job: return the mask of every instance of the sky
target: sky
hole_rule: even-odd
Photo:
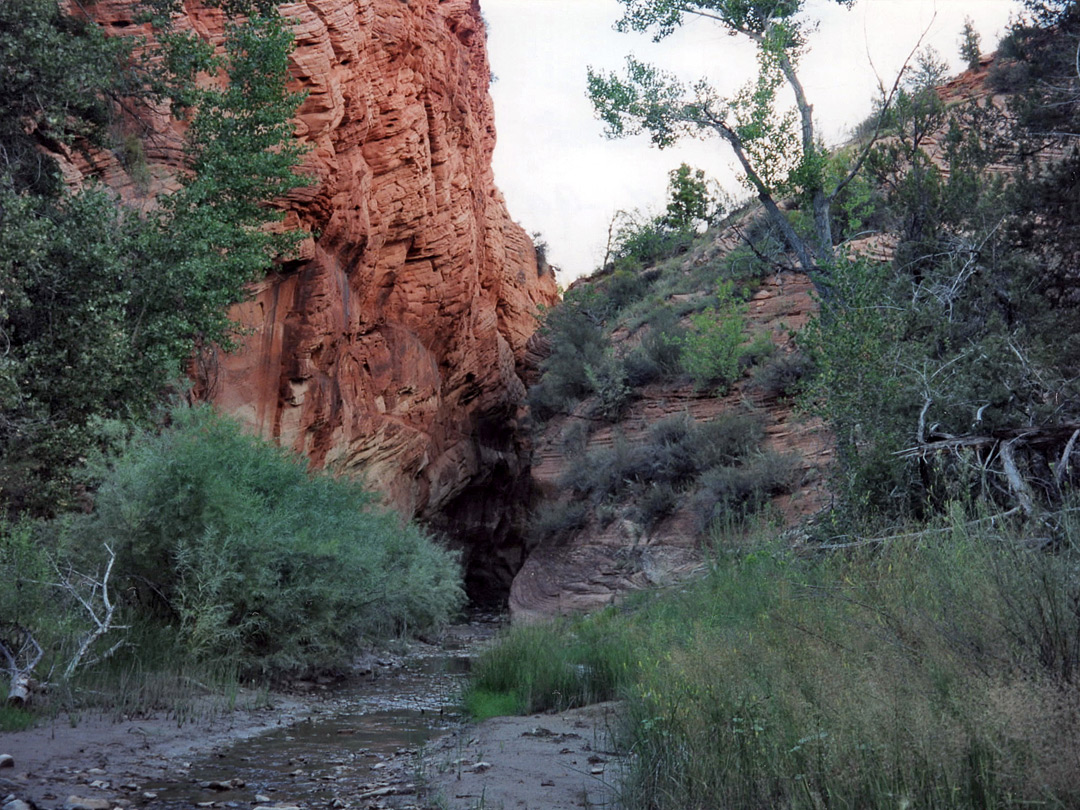
[[[663,211],[669,172],[685,162],[715,178],[728,193],[740,199],[749,195],[738,178],[731,151],[718,139],[686,141],[663,151],[651,146],[646,136],[617,140],[607,139],[586,95],[586,68],[620,70],[628,53],[691,81],[706,76],[724,93],[735,92],[755,75],[754,48],[706,20],[693,20],[658,45],[647,35],[615,32],[613,28],[622,8],[616,0],[479,0],[487,24],[497,136],[494,166],[496,182],[506,197],[510,215],[531,233],[540,233],[548,245],[548,258],[561,269],[556,279],[563,285],[594,270],[602,259],[610,221],[616,212],[638,210],[650,216]],[[957,74],[963,68],[958,48],[965,18],[971,16],[985,52],[991,52],[1020,4],[1015,0],[858,0],[850,11],[829,0],[807,0],[807,17],[819,22],[799,71],[820,133],[829,144],[843,143],[851,129],[868,115],[880,79],[890,87],[898,70],[919,41],[935,48]]]

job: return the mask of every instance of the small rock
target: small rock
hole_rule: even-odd
[[[32,806],[23,800],[17,799],[9,801],[2,806],[2,810],[32,810]]]
[[[104,775],[108,772],[104,769],[96,767],[87,770],[86,773],[89,775],[93,775],[97,776]]]
[[[540,783],[542,787],[553,787],[555,784],[554,780],[544,780]]]
[[[488,770],[492,767],[490,762],[480,761],[472,766],[471,771],[476,773],[480,773]]]
[[[236,778],[225,781],[212,780],[208,782],[202,783],[202,787],[213,790],[222,792],[245,787],[246,783],[242,779]]]
[[[13,756],[6,754],[0,754],[0,768],[13,768],[15,764]]]
[[[81,797],[76,795],[72,795],[67,798],[63,805],[63,810],[111,810],[112,803],[104,799],[96,799]]]
[[[254,798],[254,803],[260,804],[263,803],[268,803],[271,801],[270,797],[263,794],[256,794]]]
[[[604,774],[604,767],[599,765],[597,766],[592,766],[590,769],[590,774],[594,775]]]
[[[146,791],[142,793],[142,797],[149,800],[157,799],[158,794],[152,791]]]
[[[396,787],[383,787],[363,792],[356,796],[357,799],[362,800],[393,795],[396,791]]]
[[[98,789],[107,789],[110,787],[110,783],[105,780],[94,780],[89,783],[89,786]]]

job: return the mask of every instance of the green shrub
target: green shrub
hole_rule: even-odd
[[[662,519],[674,512],[679,502],[679,495],[674,486],[665,482],[655,482],[644,487],[641,493],[635,498],[634,513],[635,520],[648,531],[652,530]]]
[[[693,498],[693,507],[697,515],[699,527],[704,530],[717,521],[732,520],[739,522],[759,510],[774,496],[788,491],[791,485],[794,466],[792,457],[771,452],[764,452],[735,466],[718,466],[708,470],[701,476],[698,489]]]
[[[788,398],[798,393],[804,379],[813,373],[813,364],[805,355],[798,351],[775,354],[767,363],[758,366],[754,371],[750,388],[769,398]]]
[[[586,366],[585,372],[595,398],[592,408],[592,415],[608,421],[615,421],[619,419],[631,402],[634,393],[628,384],[625,368],[613,355],[608,354],[596,365]]]
[[[447,620],[461,603],[460,573],[456,560],[413,526],[375,505],[374,497],[356,482],[326,474],[308,474],[305,461],[243,433],[238,424],[204,407],[173,410],[171,426],[159,433],[140,433],[107,473],[97,496],[97,512],[72,522],[68,534],[89,549],[108,541],[116,549],[118,578],[138,597],[138,608],[162,625],[174,626],[184,652],[200,661],[232,660],[242,672],[261,676],[343,667],[363,644],[397,634],[420,631]]]
[[[740,349],[738,357],[738,364],[741,371],[760,365],[776,354],[776,346],[768,333],[758,333],[751,342]]]
[[[1074,669],[1062,668],[1064,660],[1077,661],[1080,525],[1072,512],[1053,516],[1062,536],[1054,553],[1032,551],[1019,541],[1021,528],[956,511],[931,529],[865,542],[840,554],[794,553],[758,538],[753,551],[718,555],[704,578],[673,589],[630,596],[622,606],[582,619],[511,629],[474,669],[471,689],[511,695],[522,713],[618,696],[625,701],[618,743],[632,754],[622,783],[621,806],[659,810],[723,807],[842,808],[891,807],[963,808],[1077,805],[1080,789],[1074,764],[1080,751]]]
[[[670,308],[664,307],[657,310],[652,314],[649,327],[643,336],[639,344],[626,355],[623,360],[628,382],[632,387],[639,387],[658,380],[673,379],[683,372],[681,358],[686,332],[678,323]]]
[[[588,514],[586,504],[579,501],[548,501],[535,511],[530,520],[529,534],[534,544],[546,541],[562,543],[570,539],[573,534],[583,528],[587,524]]]
[[[746,306],[740,295],[736,294],[733,281],[720,281],[717,285],[718,306],[691,317],[691,327],[683,342],[681,357],[683,367],[699,388],[716,387],[725,389],[740,375],[739,358],[744,338]]]
[[[569,412],[575,403],[593,393],[593,384],[589,378],[589,370],[601,367],[609,350],[609,341],[601,327],[602,319],[606,315],[608,304],[595,290],[580,288],[567,293],[563,301],[545,313],[541,333],[550,341],[551,353],[539,364],[543,375],[541,381],[530,389],[528,398],[532,414],[542,422],[554,415]]]

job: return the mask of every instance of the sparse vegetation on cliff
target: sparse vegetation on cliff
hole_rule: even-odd
[[[1077,557],[1075,454],[1080,428],[1076,333],[1077,309],[1076,152],[1070,142],[1080,123],[1076,46],[1076,4],[1027,2],[1035,17],[1015,23],[989,81],[1023,93],[1002,109],[980,92],[971,73],[941,91],[938,58],[926,52],[862,139],[815,164],[826,178],[852,177],[827,207],[835,242],[816,254],[821,309],[810,328],[794,336],[799,352],[759,358],[750,387],[790,396],[832,428],[837,457],[828,471],[833,502],[795,534],[765,521],[751,536],[714,517],[705,577],[626,599],[589,617],[509,632],[513,659],[496,646],[475,673],[474,689],[510,696],[522,712],[553,704],[536,684],[548,683],[563,705],[619,696],[625,705],[624,745],[633,755],[621,798],[626,807],[962,807],[1074,806],[1080,799],[1074,764],[1080,750],[1074,683],[1080,666],[1080,561]],[[656,432],[676,441],[652,445],[640,458],[616,436],[606,455],[574,460],[562,485],[582,499],[630,487],[642,522],[687,494],[667,469],[687,469],[685,448],[701,454],[717,439],[659,422]],[[612,116],[627,114],[662,140],[710,107],[678,106],[658,74],[632,64],[629,85],[594,76],[594,91],[606,92]],[[628,24],[676,25],[683,14],[707,8],[769,38],[768,9],[778,10],[777,27],[801,4],[627,2]],[[748,216],[734,223],[747,245],[708,268],[726,280],[746,257],[783,273],[784,245],[806,266],[774,217],[753,223]],[[644,268],[638,302],[606,316],[627,343],[650,322],[643,314],[689,262]],[[825,231],[807,217],[820,209],[795,194],[782,215],[810,244]],[[737,466],[703,475],[698,490],[738,488]],[[709,301],[692,318],[717,317]],[[607,278],[599,276],[591,289],[602,296]]]

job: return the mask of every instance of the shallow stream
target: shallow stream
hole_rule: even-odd
[[[371,675],[342,686],[325,686],[309,717],[276,730],[234,743],[228,748],[192,763],[178,763],[177,778],[144,787],[142,798],[155,808],[232,807],[302,808],[407,807],[414,803],[420,754],[427,741],[452,729],[460,720],[456,704],[477,638],[459,631],[457,640],[373,665]],[[481,630],[478,636],[489,636],[494,629]]]

